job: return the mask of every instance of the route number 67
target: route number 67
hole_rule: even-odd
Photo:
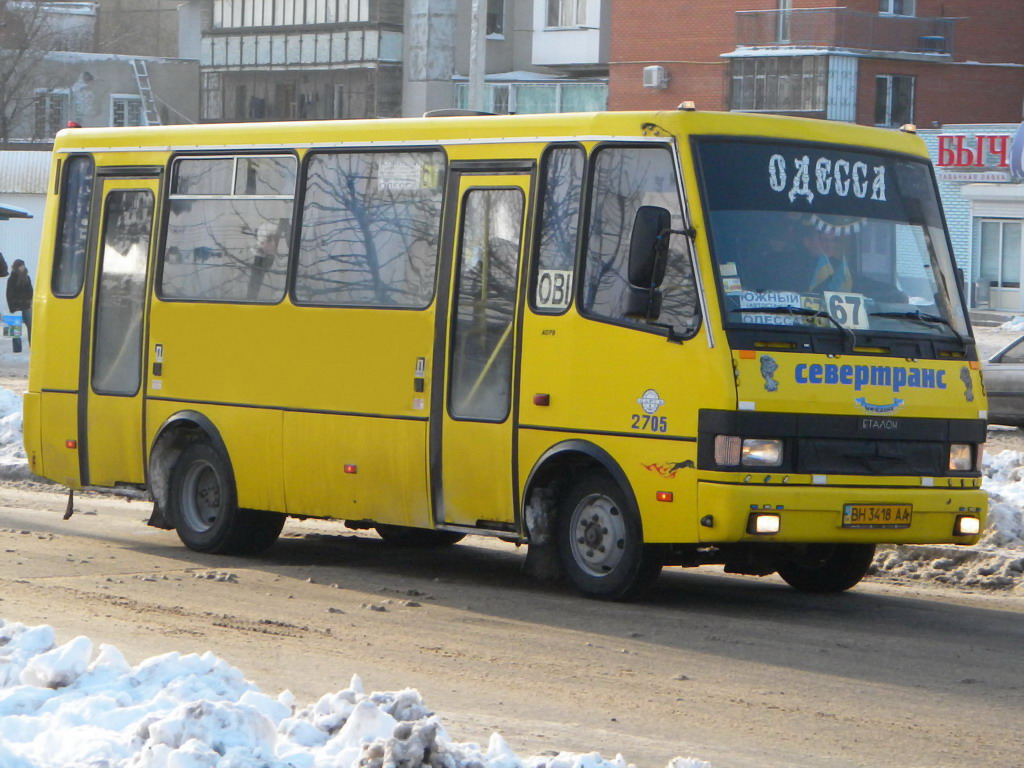
[[[825,291],[823,295],[828,313],[841,325],[845,327],[861,329],[869,327],[869,320],[864,304],[865,297],[861,294],[831,292]]]

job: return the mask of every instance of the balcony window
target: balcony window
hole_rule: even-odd
[[[914,16],[916,11],[916,0],[880,0],[880,4],[879,11],[881,15]]]
[[[586,12],[587,0],[547,0],[547,27],[573,27],[585,25],[587,21]]]
[[[880,75],[876,77],[875,125],[892,127],[914,122],[914,77],[906,75]]]
[[[826,108],[828,61],[824,56],[795,56],[791,57],[754,57],[732,59],[730,109],[738,111],[793,112],[823,112]]]
[[[561,82],[557,83],[487,83],[485,90],[485,110],[497,114],[529,114],[603,111],[607,109],[607,83],[598,83]],[[463,109],[468,108],[468,85],[460,82],[456,87],[455,107]]]

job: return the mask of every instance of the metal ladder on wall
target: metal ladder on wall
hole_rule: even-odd
[[[133,71],[143,103],[146,125],[161,125],[161,120],[157,108],[150,82],[147,65],[145,59],[133,58],[131,62]]]

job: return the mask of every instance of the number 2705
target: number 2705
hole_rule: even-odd
[[[667,432],[667,418],[664,416],[652,416],[644,414],[632,414],[632,429],[636,430],[658,432],[663,433]]]

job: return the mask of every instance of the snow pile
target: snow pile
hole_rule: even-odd
[[[99,768],[491,768],[631,768],[620,755],[609,761],[595,753],[519,759],[497,732],[484,750],[475,743],[455,743],[415,690],[365,694],[359,676],[353,676],[349,689],[323,696],[314,706],[298,709],[288,690],[274,698],[261,692],[236,669],[207,651],[204,655],[171,653],[153,657],[132,668],[115,646],[103,645],[94,659],[92,641],[82,635],[58,647],[50,626],[31,627],[0,619],[0,764],[5,768],[67,768],[90,765]],[[693,758],[674,758],[667,768],[711,768],[710,764]]]
[[[1024,331],[1024,315],[1020,315],[1009,320],[1003,323],[999,326],[999,330],[1014,331]]]
[[[20,396],[7,388],[0,388],[0,479],[25,479],[30,477],[26,455],[23,448],[22,415],[22,405]]]
[[[997,454],[984,454],[982,466],[984,476],[982,487],[989,493],[989,508],[987,525],[980,542],[972,547],[934,546],[910,546],[888,547],[879,550],[871,573],[903,579],[930,581],[967,587],[999,588],[1024,593],[1024,483],[1024,454],[1017,451],[1005,450]]]

